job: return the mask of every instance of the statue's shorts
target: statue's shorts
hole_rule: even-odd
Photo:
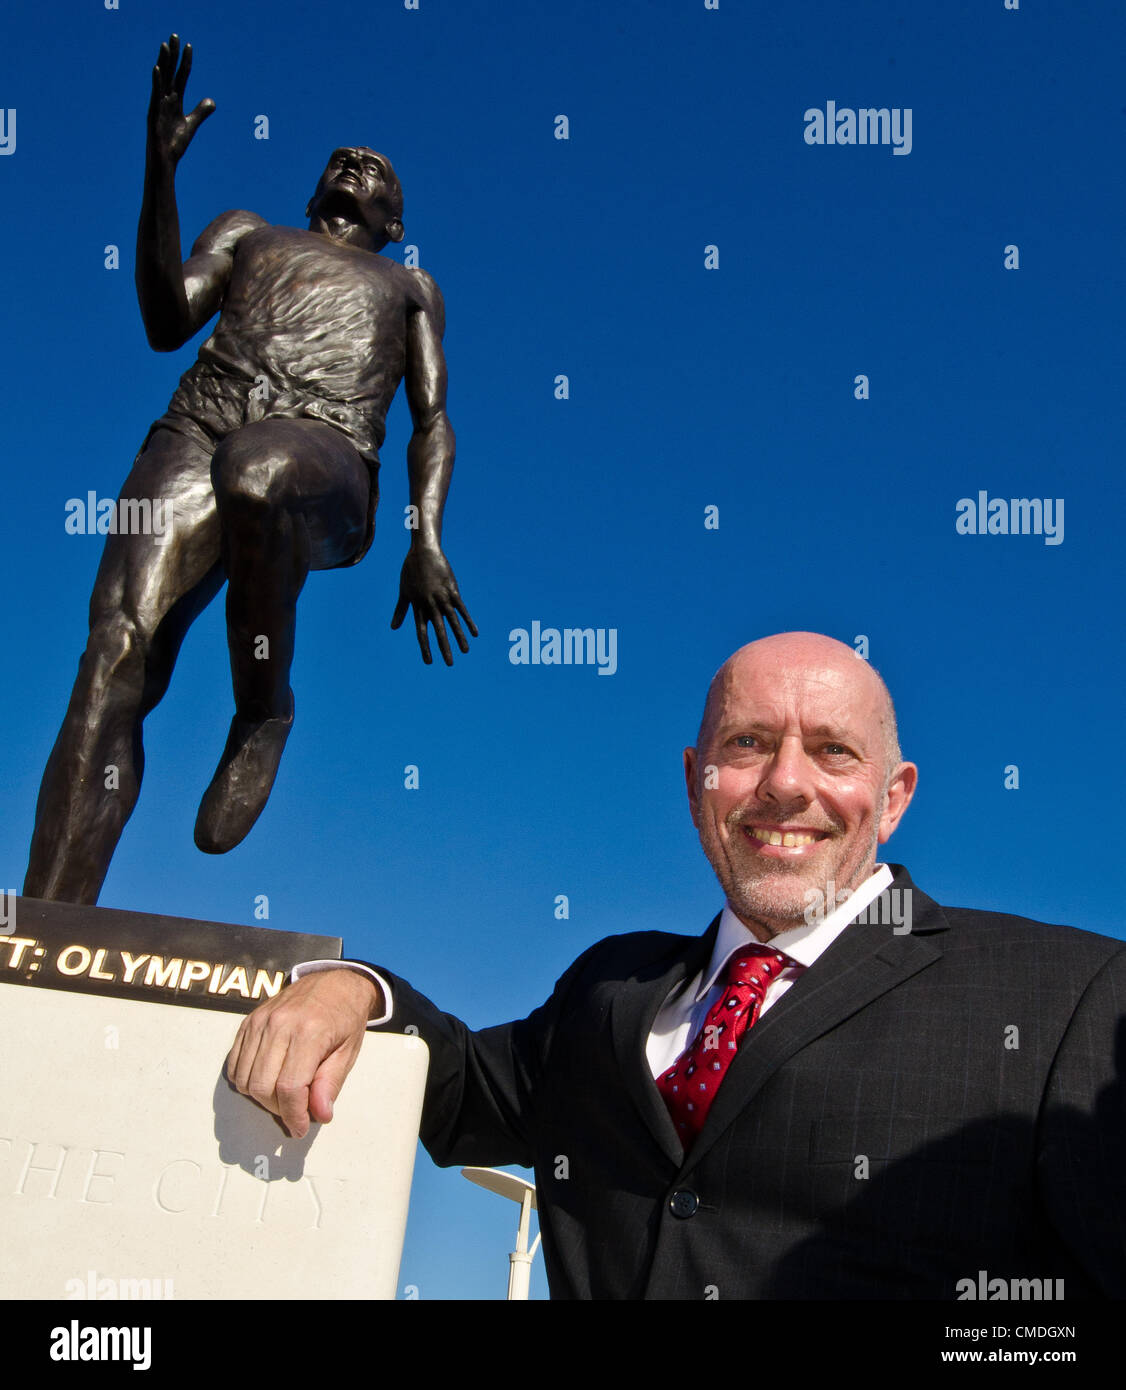
[[[356,553],[337,568],[353,565],[363,558],[372,543],[378,495],[379,455],[370,420],[355,405],[321,398],[305,390],[279,389],[267,381],[259,383],[219,372],[207,365],[198,363],[183,376],[165,414],[152,424],[139,452],[143,452],[156,430],[169,430],[184,436],[209,457],[227,435],[249,424],[268,419],[313,419],[331,426],[351,442],[367,466],[370,479],[369,505],[364,539]]]

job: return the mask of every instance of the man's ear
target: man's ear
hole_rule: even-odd
[[[403,240],[405,233],[402,223],[397,219],[387,223],[385,229],[388,239],[393,242],[397,243]]]
[[[918,773],[916,765],[905,762],[899,765],[889,783],[885,807],[880,822],[878,835],[879,843],[883,844],[887,842],[897,827],[913,797],[917,782]]]
[[[686,787],[693,824],[699,829],[699,811],[697,787],[696,756],[696,748],[689,747],[684,749],[684,768]]]

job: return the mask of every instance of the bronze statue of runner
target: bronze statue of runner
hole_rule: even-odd
[[[249,211],[224,212],[204,230],[183,264],[173,178],[176,165],[215,104],[207,98],[186,115],[182,104],[192,53],[174,34],[161,48],[153,78],[136,269],[138,298],[149,342],[158,352],[178,349],[218,312],[220,318],[162,417],[152,424],[120,497],[172,505],[171,534],[109,534],[91,599],[90,634],[64,722],[43,776],[24,894],[93,904],[138,794],[143,768],[142,723],[166,691],[181,642],[191,623],[227,580],[227,626],[235,709],[226,746],[199,810],[194,839],[205,852],[224,853],[244,839],[266,803],[294,717],[290,677],[298,597],[309,571],[356,564],[371,544],[386,411],[403,380],[414,427],[407,453],[413,528],[391,626],[397,629],[411,607],[424,662],[430,663],[429,625],[447,665],[453,663],[446,621],[462,653],[476,631],[440,545],[442,513],[454,462],[454,435],[447,417],[443,298],[430,276],[377,254],[386,244],[403,238],[401,186],[388,159],[366,147],[343,147],[332,154],[306,210],[308,230],[270,225]]]

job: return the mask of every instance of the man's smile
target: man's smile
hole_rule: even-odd
[[[760,852],[777,851],[790,851],[783,857],[792,857],[811,851],[812,846],[828,838],[828,831],[795,827],[744,824],[741,828],[746,838],[754,843]]]

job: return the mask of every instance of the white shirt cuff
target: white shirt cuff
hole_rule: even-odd
[[[368,1029],[387,1023],[391,1020],[393,1012],[393,1001],[390,987],[384,978],[375,971],[362,963],[334,959],[302,962],[294,966],[289,974],[292,983],[304,975],[334,969],[349,969],[364,974],[373,980],[381,989],[386,1005],[384,1013],[380,1016],[369,1020],[367,1025]]]

